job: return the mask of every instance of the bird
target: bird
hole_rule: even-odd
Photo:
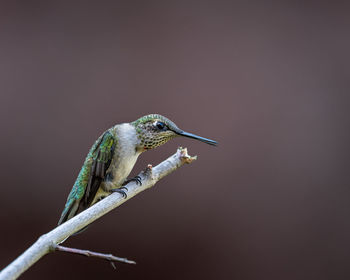
[[[107,196],[113,192],[117,192],[127,197],[125,185],[131,181],[142,184],[139,175],[131,179],[127,179],[140,154],[164,144],[175,137],[182,136],[198,140],[208,144],[216,146],[217,142],[182,130],[173,122],[164,116],[157,114],[149,114],[129,123],[124,123],[115,125],[104,132],[95,142],[92,146],[87,155],[83,165],[70,192],[58,223],[60,225]]]

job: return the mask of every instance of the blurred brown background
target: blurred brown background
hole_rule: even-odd
[[[199,154],[198,161],[177,171],[158,183],[154,188],[141,194],[96,222],[84,233],[68,240],[69,246],[111,253],[137,260],[137,267],[119,264],[116,271],[105,261],[56,253],[47,255],[23,275],[21,279],[316,279],[349,279],[350,273],[349,105],[350,7],[338,3],[326,4],[303,1],[276,2],[250,1],[99,1],[93,4],[85,2],[37,1],[3,1],[0,5],[0,64],[1,190],[0,203],[1,242],[0,267],[6,266],[41,235],[55,227],[67,196],[89,148],[102,131],[117,123],[132,121],[147,113],[160,113],[172,119],[183,129],[219,141],[220,145],[216,148],[188,139],[177,139],[155,150],[142,155],[132,174],[136,174],[148,163],[156,164],[170,155],[181,145],[189,148],[189,154]]]

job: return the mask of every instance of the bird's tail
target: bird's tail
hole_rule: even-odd
[[[74,200],[71,200],[67,202],[59,220],[58,225],[60,225],[62,224],[74,216],[75,216],[78,210],[79,204],[78,202]]]

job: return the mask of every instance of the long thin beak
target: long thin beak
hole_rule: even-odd
[[[210,145],[216,146],[218,143],[216,141],[201,137],[194,134],[182,131],[181,132],[177,132],[178,135],[179,133],[179,135],[194,139],[201,141]]]

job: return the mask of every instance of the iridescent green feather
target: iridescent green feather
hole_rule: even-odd
[[[110,152],[116,144],[116,140],[112,133],[108,130],[98,138],[91,148],[86,158],[77,178],[69,195],[60,219],[58,224],[60,224],[72,217],[78,209],[79,203],[84,196],[91,176],[91,172],[92,166],[95,161],[105,163],[111,161],[113,154]]]

